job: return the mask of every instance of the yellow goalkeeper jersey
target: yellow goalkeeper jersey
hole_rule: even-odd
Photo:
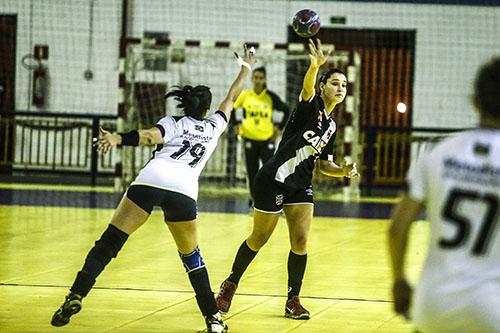
[[[251,140],[260,141],[265,141],[270,139],[274,133],[274,126],[272,116],[273,109],[279,110],[284,112],[285,116],[282,122],[276,125],[282,129],[284,126],[288,117],[289,111],[287,105],[280,100],[278,96],[265,88],[260,94],[256,94],[253,88],[242,92],[238,97],[233,106],[235,109],[242,108],[244,118],[241,123],[239,134],[243,137]]]

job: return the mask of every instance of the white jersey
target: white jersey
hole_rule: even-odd
[[[414,298],[413,315],[416,328],[424,332],[500,332],[500,230],[500,158],[500,130],[479,129],[460,134],[441,143],[429,153],[423,155],[412,167],[408,175],[409,195],[425,204],[431,229],[429,251]]]
[[[132,185],[147,185],[181,193],[197,200],[198,192],[198,178],[206,163],[216,147],[219,138],[227,126],[227,120],[224,113],[217,111],[216,113],[204,120],[197,120],[188,116],[178,117],[168,116],[160,119],[156,126],[161,130],[163,136],[164,144],[158,146],[157,150],[153,153],[153,157],[139,173]]]

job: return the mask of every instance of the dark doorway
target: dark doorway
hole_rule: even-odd
[[[15,77],[16,55],[16,43],[17,17],[14,15],[0,15],[0,172],[9,174],[12,170],[12,166],[14,154],[14,116],[6,116],[10,113],[13,114],[15,109]]]

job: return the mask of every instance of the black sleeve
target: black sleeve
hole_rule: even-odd
[[[273,109],[275,109],[283,112],[284,114],[283,120],[278,124],[278,129],[283,129],[285,126],[287,122],[290,115],[290,109],[287,104],[282,101],[277,94],[269,90],[267,91],[270,96],[272,100],[273,105]]]
[[[294,131],[298,128],[302,128],[302,126],[312,118],[317,118],[319,113],[319,107],[316,100],[312,100],[311,102],[303,101],[299,102],[295,107],[290,117],[288,122],[287,127]],[[313,98],[316,99],[316,97]]]
[[[165,136],[165,130],[163,126],[159,124],[156,124],[155,127],[156,127],[160,130],[162,138]]]
[[[220,115],[224,120],[227,124],[228,120],[227,117],[225,113],[219,110],[215,112],[215,113]]]
[[[234,124],[238,124],[239,123],[236,118],[236,111],[234,108],[231,113],[230,119],[229,122],[230,123],[234,125]]]
[[[319,159],[327,161],[329,161],[328,155],[334,155],[335,144],[334,143],[336,135],[336,132],[330,139],[329,141],[323,150],[319,158]]]

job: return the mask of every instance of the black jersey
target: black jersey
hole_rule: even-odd
[[[328,155],[333,153],[333,145],[336,134],[336,122],[326,114],[323,100],[318,96],[314,96],[308,101],[299,101],[286,127],[280,144],[275,154],[263,167],[263,171],[272,176],[275,180],[284,184],[288,187],[297,189],[306,188],[311,185],[313,171],[316,159],[328,160]]]

